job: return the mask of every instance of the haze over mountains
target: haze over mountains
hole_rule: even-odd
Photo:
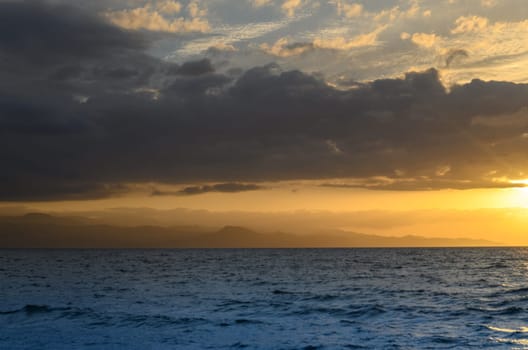
[[[20,216],[0,216],[0,248],[299,248],[322,247],[430,247],[453,246],[491,246],[499,244],[491,241],[461,238],[452,239],[444,238],[429,238],[411,235],[400,237],[389,237],[334,230],[326,232],[305,234],[280,232],[264,233],[238,226],[227,226],[220,228],[193,226],[122,226],[106,224],[89,218],[69,216],[63,217],[37,213],[32,213]]]

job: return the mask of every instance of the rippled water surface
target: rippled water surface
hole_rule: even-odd
[[[310,249],[288,250],[0,250],[0,349],[224,349],[239,348],[262,349],[342,349],[528,348],[528,248],[491,248],[487,249]]]

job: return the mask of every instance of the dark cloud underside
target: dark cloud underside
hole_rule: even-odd
[[[70,7],[48,5],[32,2],[0,2],[0,162],[0,200],[13,200],[103,197],[121,192],[128,183],[156,182],[173,184],[219,182],[231,183],[297,179],[390,177],[423,179],[415,187],[411,181],[405,189],[444,188],[463,182],[465,187],[492,187],[492,177],[517,176],[527,167],[528,123],[528,86],[515,83],[474,81],[445,91],[436,70],[407,74],[404,78],[379,80],[361,84],[348,91],[334,89],[318,78],[299,71],[282,71],[275,64],[249,69],[235,78],[216,72],[209,61],[204,60],[175,65],[147,55],[145,38],[135,33],[124,31]],[[195,187],[197,192],[208,192],[208,187]],[[498,118],[504,123],[485,123]]]
[[[208,185],[194,186],[190,186],[186,187],[181,190],[177,191],[166,191],[154,190],[152,193],[153,196],[174,195],[196,195],[214,192],[225,193],[235,193],[251,191],[260,190],[264,187],[255,184],[233,183],[219,183],[221,184]]]

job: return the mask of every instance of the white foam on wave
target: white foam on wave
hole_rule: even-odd
[[[514,339],[496,338],[490,338],[493,340],[500,343],[513,344],[517,345],[528,346],[528,339]]]
[[[504,328],[492,326],[487,325],[486,328],[490,329],[489,330],[506,333],[527,333],[528,331],[528,327],[520,327],[517,329]]]

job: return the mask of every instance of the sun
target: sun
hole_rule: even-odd
[[[528,179],[517,179],[515,180],[510,180],[509,182],[514,185],[519,187],[513,187],[507,190],[507,195],[506,202],[509,207],[517,207],[528,208]]]

